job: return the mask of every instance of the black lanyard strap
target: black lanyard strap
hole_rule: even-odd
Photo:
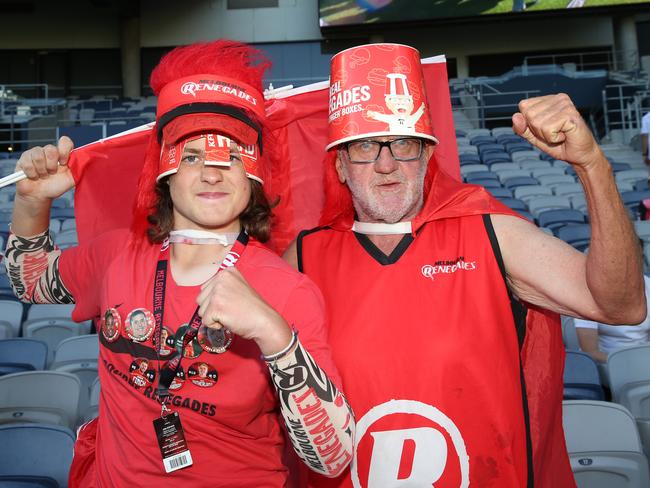
[[[182,358],[182,353],[185,349],[197,335],[202,322],[199,312],[199,307],[197,306],[188,324],[186,331],[182,337],[176,338],[175,346],[179,353],[168,362],[164,368],[160,370],[157,390],[158,396],[163,403],[169,398],[169,388],[178,372]],[[154,336],[154,344],[157,354],[161,346],[166,284],[169,258],[169,244],[163,244],[161,251],[161,256],[158,261],[154,278],[153,297],[153,313],[156,329]],[[235,266],[244,251],[249,239],[248,234],[242,229],[231,249],[224,258],[216,273],[228,267]]]

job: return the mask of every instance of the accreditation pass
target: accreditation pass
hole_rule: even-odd
[[[153,421],[154,427],[161,452],[165,471],[169,473],[192,465],[193,461],[185,439],[184,433],[178,412],[173,412],[168,415],[157,418]]]

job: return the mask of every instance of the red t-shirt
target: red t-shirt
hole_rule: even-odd
[[[129,233],[122,230],[107,233],[86,245],[64,251],[60,260],[61,278],[76,300],[73,319],[78,320],[101,317],[99,374],[101,387],[95,463],[96,485],[102,487],[165,486],[213,487],[217,486],[266,487],[284,486],[288,472],[282,461],[284,441],[275,393],[255,342],[235,337],[228,351],[220,355],[204,350],[196,339],[189,345],[181,362],[182,374],[172,386],[172,409],[179,412],[193,461],[191,466],[166,475],[152,422],[162,413],[160,405],[153,396],[158,383],[159,369],[153,342],[153,281],[161,245],[143,244],[136,249],[128,244]],[[253,288],[298,331],[301,342],[336,385],[341,382],[331,360],[325,329],[322,295],[310,280],[292,269],[277,256],[251,239],[236,266]],[[163,326],[168,339],[160,354],[161,366],[175,354],[174,338],[195,310],[199,286],[177,286],[170,270],[167,277]]]
[[[299,246],[303,271],[322,288],[331,318],[329,333],[334,359],[341,372],[346,394],[356,416],[355,459],[346,477],[334,480],[310,478],[311,487],[435,486],[439,488],[478,487],[526,487],[530,452],[527,441],[518,335],[506,286],[481,215],[431,221],[422,226],[415,238],[407,234],[389,257],[382,254],[367,237],[350,231],[322,230],[304,235]]]

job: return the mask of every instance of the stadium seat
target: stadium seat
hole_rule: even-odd
[[[538,179],[541,185],[552,187],[555,185],[560,184],[571,183],[575,183],[575,178],[572,176],[567,174],[561,175],[563,174],[557,174],[553,175],[549,175],[541,176]]]
[[[464,145],[458,147],[459,155],[463,156],[466,155],[474,155],[478,156],[478,148],[475,146],[464,146]]]
[[[0,377],[0,424],[13,423],[44,423],[64,426],[70,428],[75,428],[80,391],[80,381],[75,375],[56,371],[31,371],[5,375]]]
[[[527,201],[529,210],[533,216],[537,218],[541,212],[554,209],[571,209],[571,204],[568,197],[554,196],[541,196],[533,198]]]
[[[514,198],[500,198],[499,200],[504,204],[509,207],[513,210],[518,211],[527,211],[526,203],[522,201]]]
[[[47,344],[38,340],[23,338],[12,338],[10,339],[0,340],[0,376],[18,372],[41,370],[45,369],[48,352]]]
[[[531,171],[538,169],[547,168],[552,168],[551,164],[547,161],[526,159],[516,162],[519,164],[520,168],[524,170]]]
[[[61,318],[71,320],[72,312],[75,306],[74,304],[32,304],[28,310],[26,319],[28,320],[56,318]]]
[[[461,175],[465,176],[470,173],[472,172],[481,171],[489,171],[489,167],[487,165],[479,164],[467,164],[469,165],[464,165],[460,167]]]
[[[497,138],[503,135],[511,135],[516,136],[513,131],[511,126],[505,126],[503,127],[494,127],[491,131],[491,135],[496,138]]]
[[[622,182],[626,182],[633,183],[639,180],[648,180],[648,169],[632,169],[628,170],[618,171],[615,175],[616,183]]]
[[[27,425],[8,425],[0,426],[0,485],[4,488],[64,488],[68,486],[68,474],[72,460],[75,438],[73,433],[70,429],[58,426],[29,424]]]
[[[90,395],[88,405],[86,409],[82,414],[81,418],[81,422],[85,423],[89,421],[98,416],[99,408],[100,386],[100,382],[98,376],[93,382],[90,391]]]
[[[499,162],[497,163],[493,163],[490,167],[490,171],[498,173],[499,172],[504,171],[521,170],[521,168],[516,164],[512,162]]]
[[[506,163],[511,162],[510,157],[506,153],[498,152],[491,152],[482,155],[481,157],[484,164],[486,164],[490,166],[497,163]]]
[[[579,343],[573,317],[561,315],[561,321],[563,342],[567,351],[579,351],[580,349]]]
[[[612,168],[614,172],[618,172],[627,170],[631,169],[630,165],[626,163],[624,163],[610,162]]]
[[[550,167],[546,168],[539,168],[531,170],[531,176],[538,178],[550,175],[564,175],[565,173],[563,169],[558,167]]]
[[[645,199],[650,198],[650,190],[644,191],[621,191],[621,198],[624,204],[632,213],[636,220],[640,215],[640,206],[641,202]]]
[[[490,171],[475,171],[477,172],[472,172],[466,175],[465,179],[469,184],[472,180],[481,179],[490,179],[498,181],[498,175]]]
[[[58,346],[64,339],[88,333],[89,331],[86,323],[80,324],[76,323],[69,319],[61,318],[42,318],[38,319],[28,320],[23,323],[23,336],[40,340],[46,343],[49,349],[48,358],[48,364],[52,362],[54,356],[54,352]]]
[[[528,151],[518,151],[511,154],[512,160],[516,162],[529,159],[530,160],[539,160],[540,153],[534,150],[530,150]]]
[[[519,169],[512,169],[514,170],[506,169],[501,170],[492,170],[497,173],[501,182],[504,183],[510,179],[524,177],[530,177],[529,172]],[[506,163],[498,163],[501,164],[508,164]]]
[[[538,185],[532,186],[521,186],[514,189],[513,193],[516,198],[526,201],[526,202],[533,198],[543,196],[552,196],[552,192],[549,188]]]
[[[485,155],[491,153],[496,153],[503,154],[509,160],[508,153],[505,152],[505,148],[502,144],[494,143],[487,143],[483,144],[477,145],[479,154],[483,157]]]
[[[641,221],[634,221],[634,225],[637,236],[641,239],[645,241],[650,241],[650,220],[645,220]]]
[[[613,399],[629,408],[637,416],[650,418],[650,344],[621,348],[610,353],[607,360],[612,394]]]
[[[639,180],[634,183],[633,187],[634,191],[646,191],[646,190],[650,189],[650,187],[648,184],[648,180]]]
[[[584,400],[568,400],[563,402],[563,423],[567,448],[573,473],[578,486],[582,488],[640,488],[650,486],[650,475],[648,469],[648,462],[643,452],[637,428],[633,417],[624,407],[612,403]]]
[[[605,400],[605,394],[600,382],[599,374],[597,366],[594,360],[586,353],[575,351],[567,351],[565,360],[564,373],[564,400]]]
[[[510,154],[517,153],[515,152],[530,151],[532,146],[526,142],[516,142],[505,142],[506,151]]]
[[[467,179],[467,183],[470,184],[479,185],[489,189],[496,188],[502,188],[500,182],[491,178],[475,178]]]
[[[459,156],[461,166],[467,164],[481,164],[481,159],[479,155],[477,154],[464,153],[460,153]]]
[[[585,224],[585,217],[582,212],[574,209],[553,209],[540,212],[537,216],[537,221],[539,226],[551,229],[555,233],[560,228],[566,225],[573,224]]]
[[[65,231],[61,231],[54,240],[57,245],[62,249],[78,245],[78,240],[76,228],[70,229]]]
[[[571,224],[560,228],[557,232],[557,236],[564,241],[581,251],[583,251],[589,246],[591,233],[591,229],[589,224]]]
[[[52,218],[61,219],[73,218],[75,217],[74,212],[74,208],[52,208],[50,213],[50,217]]]
[[[576,194],[574,195],[569,195],[569,200],[570,198],[572,208],[579,210],[587,214],[587,205],[586,198],[584,194]]]
[[[584,195],[584,189],[580,183],[566,183],[554,185],[553,190],[555,195],[562,196],[580,195]]]
[[[488,191],[496,198],[502,199],[503,198],[512,198],[513,196],[511,191],[507,189],[499,187],[497,188],[488,188]]]
[[[0,316],[2,320],[11,324],[12,330],[12,337],[19,337],[24,308],[22,303],[14,300],[0,300]]]
[[[87,410],[92,385],[97,377],[98,373],[99,342],[96,334],[85,335],[72,337],[65,339],[59,343],[55,352],[53,361],[49,369],[53,371],[60,371],[74,374],[81,380],[81,388],[79,400],[78,413],[82,414]]]
[[[529,176],[523,177],[516,177],[510,178],[506,181],[503,182],[505,187],[512,190],[517,187],[522,186],[527,186],[529,185],[538,186],[539,184],[538,180]]]

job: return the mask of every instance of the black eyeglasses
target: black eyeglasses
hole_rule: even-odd
[[[364,140],[349,142],[345,145],[350,161],[354,163],[370,163],[374,162],[378,159],[383,147],[387,146],[393,158],[398,161],[413,161],[421,158],[424,144],[422,140],[418,138],[408,137],[386,141]]]

